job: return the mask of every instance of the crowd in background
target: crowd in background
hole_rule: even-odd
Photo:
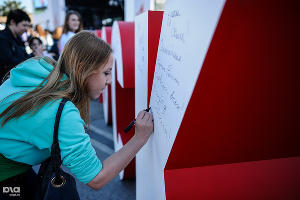
[[[48,30],[43,28],[40,24],[36,24],[34,29],[30,27],[27,32],[23,36],[24,42],[27,42],[27,52],[33,56],[42,56],[42,55],[50,57],[57,60],[59,56],[62,52],[63,48],[68,40],[75,34],[83,29],[83,25],[81,15],[76,11],[70,10],[66,15],[63,27],[59,26],[52,32]],[[35,47],[31,45],[36,44]]]
[[[22,10],[18,9],[10,12],[7,17],[6,26],[4,30],[0,31],[0,40],[1,44],[0,51],[0,85],[4,80],[9,71],[18,64],[31,57],[40,56],[47,56],[57,61],[67,41],[74,35],[83,29],[83,23],[79,12],[71,10],[66,14],[64,25],[58,27],[53,31],[46,30],[39,24],[32,25],[29,16]]]

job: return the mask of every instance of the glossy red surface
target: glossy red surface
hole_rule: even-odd
[[[279,186],[267,188],[262,186],[260,193],[262,198],[265,194],[285,194],[289,191],[285,184],[290,184],[294,180],[293,176],[300,180],[299,168],[287,167],[280,171],[280,176],[270,177],[267,172],[277,167],[271,164],[256,166],[264,168],[255,180],[251,175],[256,173],[256,168],[249,167],[245,172],[241,173],[232,169],[225,170],[225,164],[237,164],[243,162],[267,160],[300,156],[300,77],[299,41],[300,31],[300,1],[290,1],[228,0],[225,5],[204,62],[194,90],[166,165],[165,172],[166,177],[172,170],[198,167],[200,172],[199,181],[193,181],[194,174],[190,173],[191,181],[174,188],[174,180],[166,178],[167,199],[179,199],[173,196],[180,189],[185,189],[196,194],[200,192],[197,188],[197,184],[204,184],[202,177],[204,168],[211,171],[211,176],[215,176],[213,170],[215,165],[219,165],[220,171],[224,165],[223,178],[214,179],[215,183],[204,188],[217,194],[224,192],[219,188],[228,188],[226,199],[239,199],[234,197],[241,189],[235,190],[237,186],[243,187],[243,195],[251,197],[252,192],[261,185],[260,181],[267,185],[272,185],[274,180],[278,181]],[[299,158],[295,162],[299,167]],[[231,178],[236,178],[234,182],[230,182]],[[285,161],[279,162],[285,166]],[[195,188],[192,192],[189,188]],[[176,182],[182,180],[178,178]],[[247,183],[251,185],[242,185]]]

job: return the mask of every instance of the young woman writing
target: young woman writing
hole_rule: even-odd
[[[36,181],[35,174],[30,166],[39,164],[50,156],[53,134],[53,129],[56,113],[62,98],[67,98],[71,100],[66,103],[61,116],[58,137],[63,164],[82,182],[94,189],[99,189],[119,173],[135,156],[138,151],[147,141],[153,131],[153,119],[151,114],[143,110],[137,115],[135,134],[125,146],[102,162],[98,158],[90,142],[90,137],[85,133],[84,125],[89,123],[89,100],[98,98],[104,88],[111,83],[111,72],[114,60],[111,47],[92,33],[84,31],[78,33],[68,41],[57,63],[46,57],[38,57],[32,58],[20,64],[10,72],[10,78],[4,82],[0,89],[0,182],[5,185],[17,179],[24,188],[20,189],[30,194],[34,193],[34,185]]]

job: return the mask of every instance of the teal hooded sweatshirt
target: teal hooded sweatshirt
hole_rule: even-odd
[[[35,165],[39,164],[50,156],[52,141],[53,143],[53,133],[56,114],[61,99],[47,103],[35,113],[27,113],[18,118],[15,118],[7,122],[4,126],[0,126],[0,154],[11,160],[30,165]],[[62,112],[58,133],[58,138],[60,146],[63,165],[67,167],[71,172],[75,176],[83,183],[88,183],[99,173],[102,168],[102,164],[98,158],[94,149],[91,144],[89,135],[84,131],[84,122],[80,116],[79,111],[73,103],[68,100]],[[20,64],[15,68],[11,70],[11,77],[0,86],[0,113],[16,100],[39,85],[49,74],[54,67],[43,58],[38,59],[32,58]]]

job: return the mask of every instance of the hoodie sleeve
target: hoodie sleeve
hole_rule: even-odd
[[[86,183],[90,182],[100,171],[102,168],[102,164],[98,158],[94,149],[91,144],[89,134],[85,133],[84,126],[84,122],[81,118],[78,110],[73,103],[68,101],[65,106],[62,113],[59,128],[59,134],[58,138],[60,146],[61,152],[61,157],[64,165],[77,177],[80,182]]]

